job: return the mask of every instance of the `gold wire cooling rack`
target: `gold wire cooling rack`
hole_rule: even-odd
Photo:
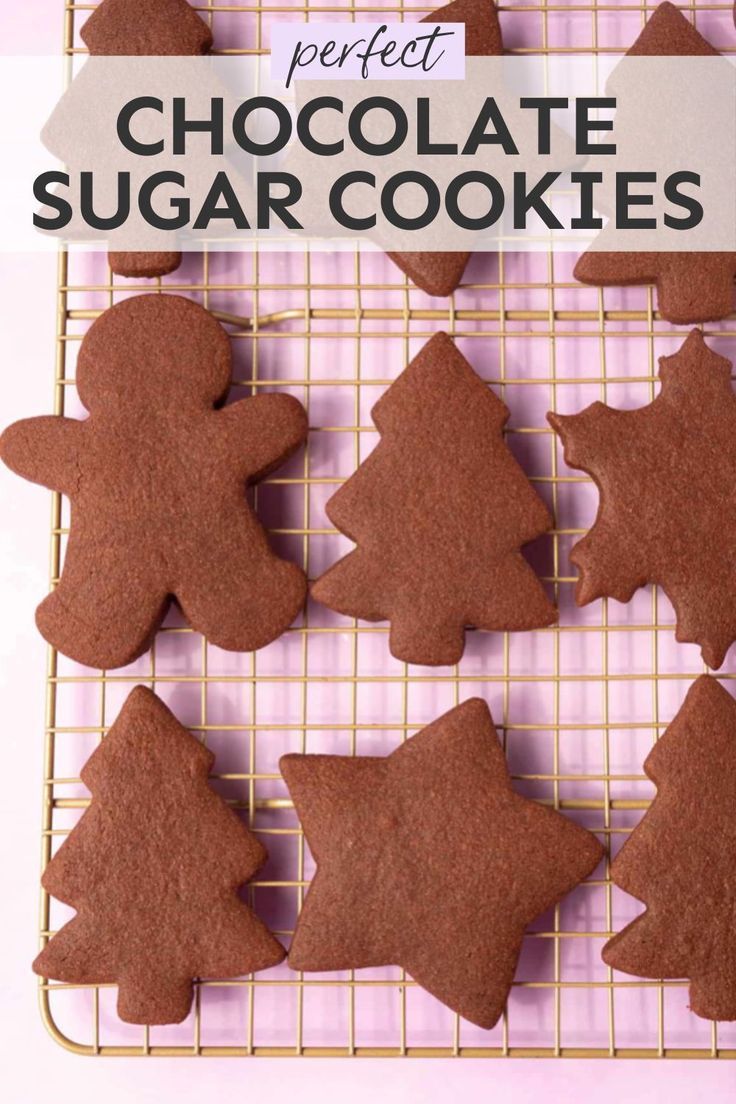
[[[391,381],[362,372],[366,345],[377,338],[395,341],[395,375],[409,358],[411,347],[441,327],[467,344],[489,340],[497,351],[498,370],[489,379],[502,396],[531,392],[553,409],[569,384],[588,396],[615,400],[617,385],[640,385],[644,402],[656,392],[656,343],[672,333],[656,314],[651,288],[637,291],[632,302],[614,290],[583,290],[559,272],[562,260],[553,254],[536,258],[532,277],[502,250],[493,282],[469,282],[438,307],[391,270],[388,280],[364,282],[361,255],[353,255],[348,277],[314,280],[311,255],[301,256],[302,274],[278,280],[272,265],[255,253],[243,261],[251,272],[230,282],[218,276],[219,261],[204,253],[195,279],[177,274],[155,285],[75,276],[71,255],[60,255],[54,412],[64,414],[74,387],[72,356],[87,323],[122,293],[163,290],[198,296],[250,351],[249,372],[235,382],[250,388],[285,386],[305,396],[313,434],[341,434],[352,440],[352,467],[361,457],[361,440],[373,432],[361,397]],[[181,674],[162,670],[159,644],[152,649],[148,670],[132,679],[157,687],[184,684],[200,693],[199,721],[191,727],[204,738],[222,729],[247,735],[247,769],[215,776],[245,788],[233,803],[243,809],[252,829],[274,843],[279,836],[297,841],[294,878],[256,882],[253,890],[295,895],[299,906],[308,883],[304,839],[297,823],[283,827],[260,819],[291,807],[273,788],[261,797],[261,784],[276,777],[258,768],[258,735],[274,738],[284,727],[296,732],[298,750],[324,726],[309,713],[312,686],[348,689],[348,718],[337,727],[347,730],[352,753],[365,735],[386,727],[404,737],[421,725],[411,717],[411,695],[441,686],[453,701],[491,687],[503,705],[494,711],[503,743],[541,731],[551,741],[549,766],[534,773],[515,771],[516,784],[542,785],[542,800],[582,818],[608,843],[625,836],[648,804],[639,753],[621,770],[612,737],[641,729],[651,743],[675,711],[662,688],[687,683],[703,670],[697,662],[662,660],[662,645],[673,629],[655,588],[625,621],[603,601],[588,618],[533,634],[548,646],[547,668],[540,674],[519,663],[515,642],[504,633],[495,669],[457,667],[437,675],[402,666],[392,674],[376,674],[361,667],[361,646],[384,628],[357,624],[323,625],[305,621],[291,631],[299,646],[299,671],[283,676],[263,672],[255,655],[247,657],[248,670],[229,676],[212,673],[209,645],[181,626],[163,632],[196,639],[197,671]],[[41,1013],[52,1036],[68,1050],[87,1055],[620,1057],[735,1058],[736,1038],[715,1024],[704,1026],[694,1045],[686,1030],[669,1039],[666,998],[673,987],[685,1002],[682,984],[619,978],[605,967],[594,977],[569,980],[563,967],[565,948],[577,941],[598,945],[614,931],[614,891],[607,866],[602,876],[585,884],[600,902],[598,926],[566,922],[559,906],[549,926],[529,936],[552,944],[551,974],[517,981],[516,990],[538,990],[552,1002],[543,1040],[519,1038],[508,1011],[496,1035],[470,1041],[454,1016],[443,1041],[428,1042],[412,1030],[411,981],[401,974],[377,981],[354,975],[325,982],[293,974],[274,983],[254,979],[197,983],[190,1042],[159,1043],[149,1029],[140,1029],[140,1040],[108,1043],[100,1026],[104,986],[77,987],[41,982]],[[125,675],[66,672],[63,661],[52,649],[48,664],[43,816],[43,866],[87,799],[75,793],[80,779],[58,775],[62,742],[102,738],[108,727],[107,700]],[[500,6],[501,19],[534,20],[536,45],[512,46],[514,52],[622,52],[637,32],[613,42],[603,23],[609,16],[626,14],[643,25],[652,5],[536,3]],[[315,13],[423,15],[431,6],[364,4],[251,5],[210,1],[195,6],[215,25],[222,18],[248,20],[248,38],[223,53],[264,53],[264,23],[275,16],[304,19]],[[297,474],[267,480],[298,495],[302,522],[276,531],[299,550],[308,575],[314,539],[335,537],[332,529],[314,524],[315,499],[350,473],[315,474],[311,444]],[[509,430],[515,442],[541,446],[531,479],[545,487],[558,520],[569,485],[585,485],[588,479],[561,471],[555,439],[540,415]],[[220,985],[241,991],[248,1015],[238,1043],[206,1040],[205,991]],[[336,986],[346,998],[345,1040],[315,1045],[306,1004],[311,986]],[[395,1040],[361,1040],[355,1005],[363,988],[388,987],[398,999]],[[264,984],[287,986],[295,1000],[290,1040],[266,1043],[259,1038],[255,993]],[[567,998],[582,992],[605,1000],[604,1038],[587,1044],[567,1041]],[[546,579],[563,604],[575,579],[566,569],[568,545],[584,528],[572,525],[551,531]],[[91,1029],[86,1042],[72,1038],[61,1026],[55,1002],[69,988],[91,992]],[[258,714],[258,690],[277,681],[299,694],[299,715],[282,725]],[[248,721],[229,725],[211,717],[210,687],[217,682],[235,686],[249,704]],[[270,343],[300,346],[303,371],[284,379],[260,373]],[[594,770],[565,770],[564,740],[574,734],[600,742],[600,765]],[[318,641],[331,633],[349,659],[344,673],[312,675],[310,657]],[[313,396],[328,389],[350,394],[351,416],[342,424],[319,423]],[[398,712],[382,723],[361,719],[362,700],[388,686],[398,690]],[[517,718],[514,702],[519,687],[527,693],[543,683],[551,693],[545,718]],[[593,720],[567,722],[562,703],[569,686],[583,687],[597,702]],[[67,527],[62,499],[52,499],[51,583],[59,576]],[[97,720],[83,725],[66,715],[64,697],[83,687],[95,690]],[[77,28],[94,4],[64,4],[64,53],[70,59],[81,51]],[[647,720],[623,720],[613,707],[617,695],[634,687],[650,703]],[[510,348],[544,348],[544,365],[531,376],[511,369]],[[619,640],[649,640],[647,667],[611,660]],[[631,1008],[621,1011],[620,999],[631,992],[646,997],[646,1031],[631,1034]],[[573,635],[595,659],[595,672],[568,666],[566,643]],[[559,39],[552,21],[573,14],[588,18],[583,36]],[[621,342],[636,349],[637,376],[616,366]],[[40,931],[42,944],[52,935],[52,902],[42,893]],[[692,19],[732,8],[729,4],[688,5]],[[585,369],[572,379],[561,367],[574,349]],[[223,292],[248,304],[248,311],[217,306]],[[733,317],[716,329],[719,338],[736,338]],[[329,372],[331,363],[349,357],[350,373]],[[734,51],[736,43],[710,38],[719,49]],[[278,296],[289,306],[270,310]],[[579,796],[588,784],[594,796]]]

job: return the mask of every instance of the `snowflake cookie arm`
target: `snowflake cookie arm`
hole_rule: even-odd
[[[83,447],[84,422],[59,416],[43,416],[20,421],[10,426],[0,437],[0,458],[13,471],[24,478],[71,497],[79,490]]]
[[[635,591],[647,582],[647,575],[638,562],[636,541],[617,524],[604,500],[602,488],[611,459],[620,448],[620,435],[611,431],[617,424],[622,427],[629,414],[596,402],[578,414],[570,415],[548,414],[548,421],[562,441],[565,461],[568,466],[591,475],[601,494],[596,520],[590,530],[572,549],[569,560],[580,572],[576,588],[576,602],[580,607],[602,597],[610,597],[622,602],[628,602]]]
[[[579,413],[571,415],[563,415],[552,412],[548,413],[547,420],[559,437],[563,445],[565,463],[572,468],[582,470],[595,477],[596,471],[600,464],[602,451],[601,430],[604,424],[609,423],[621,413],[600,402],[595,402]]]

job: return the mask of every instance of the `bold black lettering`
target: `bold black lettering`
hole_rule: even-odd
[[[233,118],[233,134],[236,142],[243,151],[254,156],[266,156],[277,153],[284,149],[291,137],[292,131],[292,120],[288,107],[280,101],[268,96],[257,96],[246,101],[239,106]],[[247,134],[245,127],[248,118],[255,111],[261,109],[271,111],[276,117],[279,129],[275,137],[269,142],[258,143]]]
[[[251,228],[230,180],[226,173],[221,171],[216,176],[208,194],[193,225],[193,229],[198,231],[207,230],[212,220],[228,220],[232,222],[234,227],[239,230],[246,230]],[[224,208],[219,206],[221,199],[225,204]]]
[[[119,140],[128,151],[138,156],[153,156],[161,154],[164,150],[165,144],[163,140],[152,143],[142,143],[133,137],[130,128],[134,116],[140,111],[146,109],[154,110],[163,115],[164,109],[163,102],[156,97],[142,96],[129,101],[121,110],[118,116],[116,127]]]
[[[153,209],[153,194],[159,186],[166,184],[173,184],[182,188],[186,185],[185,177],[179,173],[162,171],[153,175],[146,180],[139,191],[138,204],[140,213],[145,221],[152,227],[162,230],[178,230],[187,226],[190,216],[190,201],[185,197],[171,198],[170,205],[178,213],[174,216],[164,217]]]
[[[515,155],[519,152],[494,97],[488,97],[477,117],[462,152],[463,155],[475,155],[481,145],[499,144],[506,155]],[[486,129],[489,123],[493,125],[494,131],[487,134]]]
[[[430,100],[426,97],[418,97],[417,102],[417,151],[419,155],[457,154],[458,148],[456,143],[431,142],[430,133]]]
[[[173,102],[173,118],[172,122],[173,136],[173,151],[175,156],[186,155],[186,135],[190,133],[209,133],[211,137],[210,151],[213,156],[223,156],[223,130],[224,126],[223,113],[223,98],[211,98],[211,118],[202,120],[189,120],[186,116],[186,100],[182,97],[174,97]]]
[[[115,213],[107,218],[97,215],[94,209],[94,175],[90,172],[81,172],[80,177],[80,213],[83,220],[87,225],[96,230],[106,231],[119,229],[128,219],[131,206],[131,190],[130,173],[117,173],[117,208]]]
[[[514,229],[522,230],[527,228],[527,213],[533,209],[539,216],[546,227],[550,229],[562,229],[562,224],[541,197],[561,175],[555,171],[547,173],[527,192],[526,173],[514,173],[513,189],[514,193]]]
[[[348,124],[350,138],[356,149],[363,153],[374,156],[385,156],[394,153],[400,149],[406,139],[408,132],[408,120],[402,107],[395,101],[387,97],[373,96],[359,102],[352,111]],[[362,126],[366,115],[373,110],[385,110],[394,119],[394,135],[382,143],[374,143],[363,135]]]
[[[603,181],[602,173],[592,172],[571,172],[571,183],[580,185],[580,216],[571,218],[571,229],[594,230],[601,229],[603,225],[603,220],[594,214],[594,185]]]
[[[680,171],[672,174],[665,180],[664,187],[665,199],[688,212],[684,218],[665,213],[664,222],[667,227],[682,230],[688,230],[693,229],[701,223],[704,215],[703,207],[698,200],[680,191],[679,185],[687,183],[692,184],[699,188],[701,183],[700,175],[689,171]]]
[[[521,97],[519,106],[524,109],[532,109],[537,111],[538,128],[537,151],[539,155],[546,155],[550,154],[551,136],[551,112],[555,109],[566,109],[569,104],[568,98],[556,97]]]
[[[576,114],[576,154],[581,155],[588,155],[599,154],[614,155],[616,151],[616,144],[594,143],[589,143],[589,135],[593,132],[610,132],[613,128],[613,120],[591,120],[589,116],[591,111],[597,108],[616,108],[616,98],[598,97],[581,97],[576,100],[575,108]]]
[[[311,133],[311,125],[313,118],[318,111],[326,109],[334,110],[342,114],[344,106],[341,100],[335,97],[324,95],[310,101],[301,109],[297,118],[297,137],[306,150],[320,156],[332,156],[342,153],[344,149],[344,141],[341,139],[331,143],[324,143],[317,140]]]
[[[651,206],[653,202],[653,194],[637,195],[631,195],[629,191],[629,185],[636,183],[656,183],[657,177],[655,172],[619,172],[616,176],[616,228],[621,229],[656,229],[656,218],[634,218],[630,216],[629,211],[630,206]]]
[[[303,190],[301,182],[292,174],[281,172],[263,172],[258,174],[257,193],[257,225],[259,229],[271,229],[271,211],[287,229],[302,230],[302,225],[288,209],[300,200]],[[287,190],[286,195],[280,197],[271,195],[271,187],[282,184]]]
[[[361,218],[349,215],[344,209],[344,198],[346,190],[354,183],[364,183],[375,189],[376,180],[374,175],[365,171],[355,170],[338,178],[331,187],[329,195],[329,209],[338,224],[350,230],[361,231],[373,228],[376,224],[376,214]]]
[[[454,223],[464,229],[473,230],[484,230],[495,224],[503,213],[505,202],[503,187],[494,176],[480,171],[468,171],[455,177],[448,187],[445,197],[445,207],[449,216]],[[466,215],[459,209],[459,194],[465,186],[473,183],[481,184],[489,191],[491,202],[488,210],[483,216],[471,217]]]
[[[57,212],[56,217],[44,216],[40,214],[33,214],[33,225],[41,230],[54,231],[63,229],[70,224],[73,214],[73,208],[68,201],[50,190],[51,185],[61,185],[68,188],[71,180],[66,172],[50,171],[42,174],[35,180],[33,187],[33,193],[35,200]]]
[[[441,200],[438,186],[432,178],[422,173],[409,170],[396,174],[389,179],[383,189],[381,197],[381,208],[384,215],[392,226],[402,229],[411,230],[424,229],[432,223],[439,212]],[[406,183],[418,185],[424,192],[426,197],[426,207],[420,215],[409,217],[401,215],[395,206],[396,193]]]

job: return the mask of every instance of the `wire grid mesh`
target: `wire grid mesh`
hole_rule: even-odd
[[[78,667],[52,651],[49,655],[43,834],[44,866],[89,802],[78,771],[114,719],[128,691],[139,681],[152,686],[217,754],[215,785],[270,848],[270,861],[248,890],[248,899],[284,940],[289,939],[314,866],[275,764],[287,749],[381,755],[453,704],[477,693],[490,703],[518,790],[562,810],[599,834],[614,853],[649,803],[651,788],[640,768],[646,752],[674,714],[690,682],[704,669],[695,647],[674,645],[672,609],[655,588],[639,592],[627,606],[604,602],[575,611],[567,552],[594,517],[596,495],[589,480],[566,469],[543,416],[547,408],[573,411],[597,397],[623,407],[642,405],[656,393],[656,358],[679,347],[684,334],[658,319],[651,288],[596,290],[575,284],[569,255],[504,253],[474,256],[461,288],[448,300],[434,300],[410,286],[383,255],[190,255],[172,277],[138,284],[113,278],[102,255],[71,254],[60,258],[54,412],[79,414],[73,374],[77,348],[90,320],[122,297],[146,291],[188,294],[213,311],[231,332],[235,357],[234,397],[277,386],[301,398],[310,412],[310,446],[257,490],[257,504],[276,545],[314,577],[349,546],[324,518],[324,502],[376,442],[369,407],[433,332],[444,328],[513,411],[507,441],[555,512],[556,528],[532,547],[530,557],[560,605],[560,626],[523,635],[469,633],[465,657],[454,669],[409,668],[388,656],[385,627],[350,621],[310,604],[301,621],[275,645],[249,656],[224,654],[187,628],[174,611],[149,655],[124,671],[101,673]],[[684,983],[646,981],[615,974],[599,960],[602,942],[640,909],[611,885],[607,863],[528,933],[506,1014],[491,1033],[460,1021],[395,969],[303,976],[282,967],[245,979],[198,982],[192,1015],[177,1028],[131,1028],[114,1015],[114,988],[41,983],[43,1019],[58,1042],[79,1054],[114,1055],[736,1057],[736,1028],[703,1022],[687,1012]],[[536,4],[499,6],[505,40],[511,51],[622,52],[653,9],[645,4]],[[431,10],[422,4],[242,5],[211,1],[197,7],[212,23],[219,52],[262,53],[277,19],[413,17]],[[719,50],[736,50],[728,3],[685,8]],[[59,576],[68,525],[66,504],[54,496],[50,575]],[[65,4],[64,49],[68,57],[82,51],[77,31],[94,4]],[[42,895],[41,943],[65,921],[69,911]],[[708,331],[726,356],[736,352],[734,316]]]

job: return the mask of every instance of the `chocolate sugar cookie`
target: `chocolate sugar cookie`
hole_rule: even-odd
[[[647,910],[607,943],[602,951],[604,961],[616,970],[647,978],[687,978],[690,982],[690,1009],[704,1019],[736,1021],[736,958],[734,954],[733,902],[736,897],[736,702],[714,678],[702,675],[690,688],[682,708],[646,760],[643,769],[658,789],[653,803],[612,864],[611,875],[617,885],[644,903]]]
[[[35,961],[32,968],[43,977],[73,984],[118,984],[118,1015],[126,1022],[146,1025],[180,1023],[190,1012],[195,977],[229,978],[265,969],[281,962],[286,954],[273,935],[237,895],[238,888],[253,877],[268,857],[262,845],[207,783],[215,757],[179,724],[164,703],[141,685],[132,691],[110,732],[82,770],[82,780],[92,793],[91,805],[44,872],[43,885],[49,893],[76,910],[76,916],[55,935]]]
[[[384,758],[319,755],[286,755],[279,763],[317,865],[291,945],[288,964],[301,971],[324,971],[393,965],[403,967],[417,983],[461,1016],[484,1028],[491,1028],[501,1016],[512,982],[526,926],[590,874],[603,856],[596,838],[556,812],[514,793],[487,704],[475,698],[453,709]]]
[[[301,569],[276,557],[246,497],[246,486],[262,478],[298,448],[307,434],[306,415],[298,400],[284,394],[261,394],[215,410],[230,385],[231,357],[228,336],[211,315],[191,301],[175,296],[150,295],[129,298],[102,314],[83,339],[77,366],[77,392],[91,416],[84,422],[64,417],[38,417],[12,425],[0,438],[0,458],[18,474],[67,495],[72,503],[70,533],[60,583],[37,610],[37,624],[44,637],[62,653],[91,667],[114,668],[128,664],[147,649],[174,596],[192,627],[224,649],[247,651],[265,646],[288,627],[304,601],[306,582]]]
[[[504,443],[502,431],[509,416],[507,408],[479,378],[445,333],[435,334],[374,407],[371,415],[382,437],[375,450],[327,504],[328,518],[358,546],[314,583],[312,596],[335,611],[370,621],[391,621],[390,646],[393,655],[407,662],[432,665],[455,664],[463,655],[465,626],[491,630],[522,630],[546,626],[556,621],[556,610],[519,548],[551,527],[552,518]]]
[[[211,29],[186,0],[102,0],[83,25],[80,35],[93,56],[193,56],[206,54],[212,46],[213,41]]]
[[[494,0],[454,0],[454,2],[432,12],[420,21],[430,23],[454,22],[465,24],[465,56],[488,56],[501,55],[503,51],[502,37]],[[391,252],[387,254],[417,287],[434,296],[448,296],[458,287],[471,256],[470,252],[453,253],[425,251],[421,252]]]
[[[210,28],[186,0],[103,0],[82,26],[81,36],[92,56],[194,56],[206,54],[210,50],[213,40]],[[143,252],[113,252],[109,254],[110,268],[115,274],[130,278],[147,278],[166,275],[176,270],[181,264],[182,254],[175,251]]]
[[[591,531],[572,549],[571,560],[581,571],[576,593],[579,606],[606,595],[626,603],[639,587],[651,582],[660,585],[676,609],[677,641],[699,643],[706,664],[718,669],[736,635],[736,402],[731,383],[732,364],[707,348],[700,331],[694,330],[676,355],[660,358],[661,391],[652,403],[638,410],[619,411],[597,402],[575,416],[547,415],[564,444],[566,464],[591,474],[601,494],[597,519]]]
[[[656,284],[658,308],[662,317],[674,323],[687,324],[722,319],[730,314],[734,306],[734,280],[736,276],[736,252],[611,252],[588,250],[577,262],[573,274],[580,282],[597,286]],[[718,52],[700,35],[686,17],[672,3],[664,2],[657,7],[639,37],[627,53],[631,56],[719,56]]]

